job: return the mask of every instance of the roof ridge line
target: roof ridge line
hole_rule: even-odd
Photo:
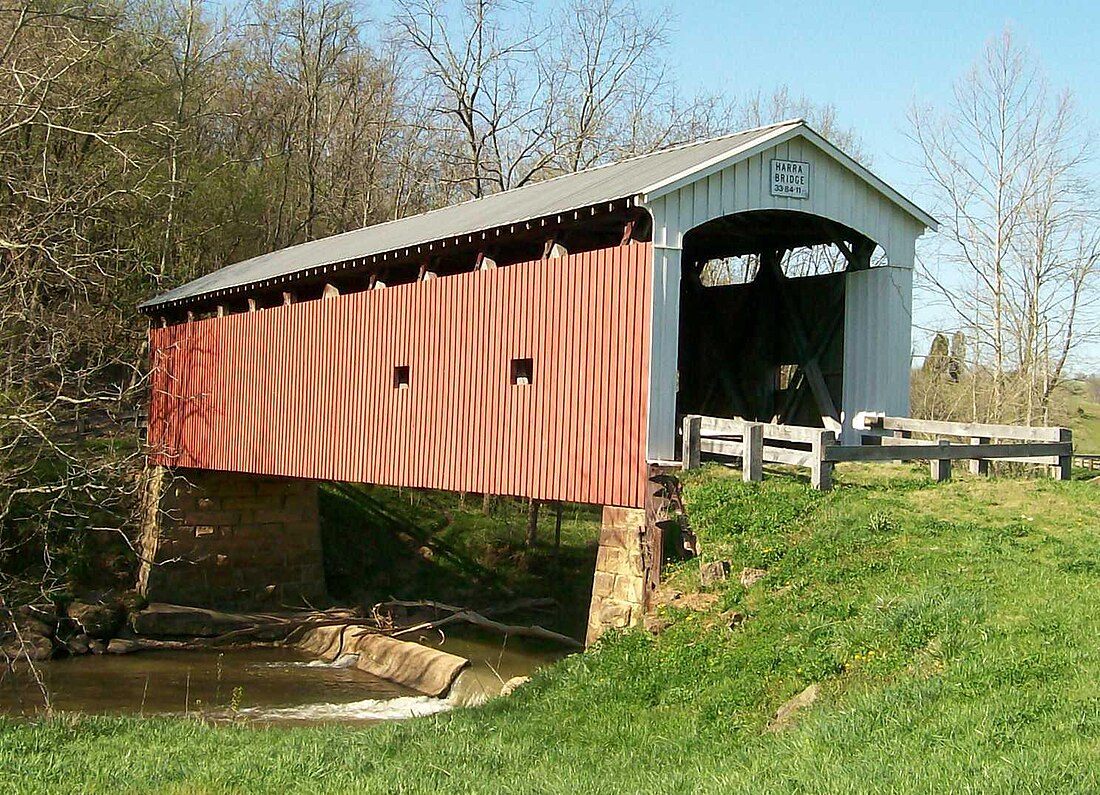
[[[613,166],[624,164],[654,156],[712,143],[728,138],[738,137],[771,129],[800,123],[805,124],[805,120],[801,118],[793,118],[782,121],[722,134],[708,138],[703,138],[671,145],[648,152],[633,155],[612,161],[588,167],[579,171],[563,173],[547,179],[528,183],[524,185],[509,189],[493,195],[499,195],[526,188],[535,185],[540,185],[564,178],[584,173],[589,173]],[[457,206],[480,199],[475,199],[452,206]]]
[[[579,171],[567,172],[546,179],[528,183],[484,196],[469,198],[465,200],[409,215],[378,222],[290,245],[276,251],[290,250],[324,240],[329,240],[365,230],[378,228],[415,218],[422,217],[444,210],[461,207],[470,204],[581,174],[588,173],[666,153],[711,143],[728,138],[737,137],[766,130],[806,122],[801,118],[794,118],[728,133],[710,138],[704,138],[682,143],[585,168]],[[256,257],[251,257],[239,262],[246,262]],[[224,268],[238,263],[228,263]],[[257,257],[273,252],[265,252]]]

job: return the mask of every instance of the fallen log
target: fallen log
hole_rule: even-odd
[[[474,612],[479,612],[484,616],[496,616],[528,610],[537,610],[560,607],[560,603],[552,598],[524,598],[503,605],[486,607]],[[406,609],[430,609],[448,613],[457,613],[471,611],[470,607],[463,607],[427,600],[400,600],[393,599],[374,605],[373,609],[376,613],[379,609],[396,607]]]
[[[537,625],[521,625],[505,624],[487,617],[558,606],[556,600],[545,598],[528,598],[498,606],[485,608],[480,612],[467,608],[430,601],[391,600],[374,606],[374,616],[366,617],[349,610],[314,611],[293,616],[266,614],[249,614],[232,617],[254,621],[252,625],[239,628],[211,637],[182,640],[155,640],[138,637],[127,650],[162,648],[214,648],[235,644],[248,644],[259,637],[271,641],[273,634],[281,635],[281,643],[294,643],[304,633],[317,628],[339,626],[347,628],[355,627],[365,632],[393,637],[434,630],[456,623],[465,623],[500,634],[543,639],[581,650],[584,645],[572,638]],[[441,618],[400,627],[384,627],[379,625],[378,612],[385,607],[432,610],[448,614]]]
[[[551,641],[574,648],[583,649],[583,644],[573,638],[544,628],[540,626],[508,625],[492,620],[477,612],[467,610],[452,614],[440,620],[426,622],[387,633],[394,637],[424,631],[436,630],[444,626],[460,622],[470,624],[508,636],[512,635],[542,639]]]

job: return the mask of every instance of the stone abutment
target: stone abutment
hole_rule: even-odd
[[[216,471],[154,467],[147,473],[141,539],[140,591],[148,600],[206,607],[264,609],[315,604],[326,597],[318,509],[318,485],[313,481]]]

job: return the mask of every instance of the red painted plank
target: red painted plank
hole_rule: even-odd
[[[151,330],[150,454],[157,464],[455,490],[642,507],[645,497],[645,452],[652,247],[633,244],[544,262],[538,261],[498,269]],[[533,383],[521,386],[511,384],[511,361],[532,358]],[[394,388],[394,369],[409,366],[409,389]]]

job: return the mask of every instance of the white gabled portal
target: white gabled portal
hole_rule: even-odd
[[[802,123],[791,123],[743,151],[736,151],[651,187],[636,200],[652,214],[654,252],[648,438],[648,457],[655,461],[675,459],[680,319],[681,273],[686,235],[711,221],[764,211],[779,219],[784,212],[822,219],[831,229],[842,229],[880,246],[890,267],[851,271],[846,275],[843,332],[844,369],[839,410],[845,441],[852,441],[851,419],[858,410],[884,410],[903,413],[908,407],[913,272],[915,241],[927,228],[936,228],[936,221]],[[778,170],[785,174],[807,175],[805,183],[773,187],[773,162],[801,164]]]

